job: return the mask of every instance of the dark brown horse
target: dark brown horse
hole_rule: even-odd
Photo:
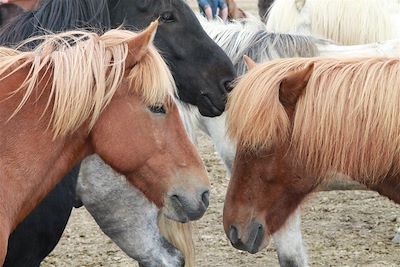
[[[71,32],[40,37],[41,45],[29,53],[7,48],[0,48],[0,115],[2,127],[0,137],[2,149],[0,155],[1,182],[0,195],[2,204],[0,208],[0,262],[2,265],[6,252],[8,237],[13,230],[63,177],[76,164],[90,154],[97,153],[106,162],[144,192],[148,198],[162,208],[165,215],[179,221],[193,220],[202,216],[208,204],[209,181],[199,155],[187,137],[174,102],[175,87],[171,74],[161,57],[151,44],[158,24],[154,22],[149,28],[140,34],[119,30],[112,30],[101,36],[85,32]]]
[[[400,110],[400,61],[396,59],[371,58],[342,60],[313,58],[309,59],[294,58],[278,60],[255,67],[241,79],[230,98],[228,112],[228,124],[231,137],[237,141],[238,145],[233,174],[229,187],[224,208],[224,228],[233,245],[237,248],[254,253],[268,245],[270,236],[284,227],[286,221],[304,199],[308,195],[322,182],[330,179],[337,173],[343,174],[386,196],[395,202],[400,204],[400,121],[398,117]]]

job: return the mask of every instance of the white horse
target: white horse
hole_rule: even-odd
[[[133,258],[145,262],[147,266],[179,266],[181,257],[177,251],[171,247],[163,237],[167,237],[174,246],[184,253],[187,266],[194,266],[194,252],[190,229],[190,224],[180,224],[158,217],[158,209],[152,204],[139,192],[125,182],[125,178],[116,173],[97,157],[93,157],[83,162],[77,189],[78,196],[104,232],[126,253]],[[362,56],[381,55],[400,55],[400,41],[395,40],[387,43],[345,47],[338,46],[328,41],[307,36],[267,33],[260,21],[253,18],[244,22],[226,25],[222,23],[212,22],[199,18],[206,31],[225,51],[232,60],[239,75],[243,74],[246,69],[242,59],[244,55],[249,55],[258,62],[270,60],[274,58],[299,56],[308,57],[321,55],[330,56],[337,56],[358,55]],[[232,163],[235,155],[235,146],[226,138],[225,115],[215,118],[202,117],[194,107],[186,105],[180,106],[182,116],[194,143],[196,136],[193,129],[197,126],[210,136],[229,173],[232,167]],[[308,266],[307,259],[300,228],[300,211],[296,211],[288,222],[285,228],[274,235],[275,244],[281,266]],[[110,176],[121,176],[118,178],[109,179]]]
[[[336,42],[345,45],[363,44],[384,41],[400,37],[400,4],[398,0],[291,0],[275,0],[269,11],[267,21],[267,30],[275,32],[286,33],[296,33],[311,34],[335,41]]]

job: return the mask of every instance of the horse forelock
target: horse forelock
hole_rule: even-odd
[[[257,151],[287,142],[291,155],[309,172],[316,177],[325,178],[332,173],[343,173],[363,183],[373,183],[390,174],[397,174],[400,170],[400,122],[397,118],[400,111],[400,60],[376,58],[339,60],[338,59],[285,59],[273,61],[258,67],[242,78],[237,87],[231,94],[228,107],[228,127],[230,136],[236,140],[245,148]],[[288,72],[304,67],[313,62],[315,63],[314,71],[303,94],[296,105],[293,121],[290,123],[285,111],[279,100],[279,84]]]
[[[262,147],[269,147],[274,144],[283,142],[288,140],[289,136],[289,119],[283,107],[279,101],[279,85],[286,73],[291,70],[293,66],[284,65],[274,66],[273,64],[267,63],[267,64],[259,65],[240,78],[235,88],[230,94],[228,101],[227,114],[228,132],[229,136],[243,148],[255,151]]]
[[[39,41],[41,43],[35,50],[28,52],[10,52],[10,48],[0,48],[0,54],[4,55],[0,60],[0,74],[5,78],[25,67],[30,66],[27,78],[14,93],[24,90],[24,96],[11,117],[18,113],[26,103],[43,76],[42,72],[47,73],[51,69],[52,77],[50,95],[46,109],[51,106],[52,113],[51,118],[51,127],[54,132],[54,137],[66,135],[78,129],[89,118],[89,126],[92,127],[103,110],[111,100],[116,91],[121,85],[126,73],[125,61],[128,55],[128,47],[127,42],[135,36],[133,32],[118,30],[112,30],[101,36],[94,33],[77,31],[32,38],[22,44]],[[148,52],[129,72],[128,78],[130,82],[129,90],[140,97],[146,105],[170,104],[175,94],[175,85],[168,68],[155,48],[151,46]],[[13,66],[17,62],[21,63],[18,67]]]

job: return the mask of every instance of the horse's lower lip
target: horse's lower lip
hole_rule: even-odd
[[[188,216],[181,214],[178,215],[180,216],[173,216],[175,217],[169,216],[167,215],[169,214],[164,214],[168,219],[176,221],[180,223],[185,223],[189,222],[189,220]]]
[[[203,102],[198,104],[199,112],[202,114],[200,115],[212,117],[213,116],[217,116],[221,115],[224,111],[225,106],[223,107],[219,107],[213,103],[208,95],[201,95],[201,97],[200,101]]]

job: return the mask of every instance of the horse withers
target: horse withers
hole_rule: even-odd
[[[178,221],[196,220],[203,215],[208,205],[209,184],[205,169],[198,154],[186,135],[174,102],[175,86],[168,68],[152,44],[158,23],[154,22],[146,31],[139,34],[127,31],[113,30],[101,35],[77,31],[34,38],[28,41],[40,40],[41,45],[29,53],[7,48],[1,48],[0,73],[2,81],[0,91],[2,122],[1,140],[2,150],[0,164],[3,171],[1,192],[2,199],[0,237],[1,263],[5,257],[8,237],[15,228],[77,162],[89,155],[95,153],[116,170],[126,176],[129,182],[142,189],[147,198],[161,208],[166,216]]]
[[[400,63],[399,59],[377,58],[351,59],[296,58],[277,60],[255,67],[241,79],[231,96],[228,106],[228,127],[230,135],[238,144],[232,178],[229,185],[224,210],[224,229],[234,247],[254,253],[268,245],[270,236],[285,228],[285,223],[300,204],[321,182],[329,179],[338,173],[348,176],[400,204],[399,151],[400,120],[397,120],[400,104]]]

